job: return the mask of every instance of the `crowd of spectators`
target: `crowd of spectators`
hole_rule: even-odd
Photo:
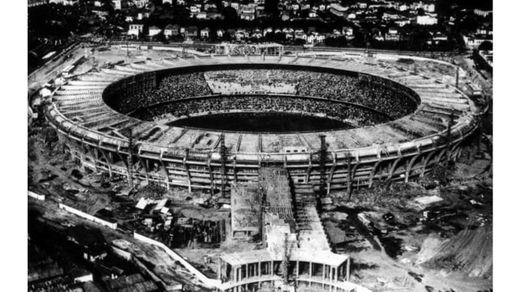
[[[299,82],[297,88],[297,94],[304,96],[312,96],[344,101],[368,107],[384,113],[393,118],[397,118],[407,114],[414,110],[415,106],[415,102],[407,96],[407,94],[374,78],[362,76],[352,76],[315,72],[308,72],[304,79]]]
[[[214,93],[230,94],[251,93],[261,93],[259,92],[294,94],[304,96],[319,97],[353,103],[372,108],[395,118],[405,115],[415,108],[415,101],[409,98],[406,93],[384,82],[379,78],[373,78],[367,75],[354,76],[299,70],[269,69],[243,70],[208,71],[204,75]]]
[[[131,96],[121,97],[117,105],[119,111],[125,113],[129,112],[136,109],[149,106],[160,103],[196,96],[200,96],[211,95],[212,93],[204,77],[203,73],[192,73],[188,74],[181,74],[168,76],[158,81],[158,84],[155,88],[142,91]]]
[[[295,94],[298,81],[298,73],[303,71],[282,70],[272,69],[241,69],[239,70],[211,71],[205,72],[204,76],[206,77],[207,82],[214,93],[231,94],[257,93],[261,92],[276,93]]]
[[[255,95],[251,96],[231,95],[200,99],[191,99],[174,102],[154,107],[144,108],[135,113],[134,117],[146,120],[153,119],[157,121],[162,120],[172,120],[178,118],[192,116],[198,114],[227,113],[235,111],[246,112],[273,112],[302,113],[306,114],[311,113],[345,121],[356,126],[366,126],[388,121],[387,117],[365,108],[359,107],[344,103],[334,103],[332,107],[331,102],[326,100],[280,96],[269,96]]]
[[[410,113],[416,108],[416,102],[410,96],[409,92],[384,79],[362,74],[343,75],[330,73],[299,70],[273,69],[238,69],[201,72],[166,76],[158,81],[158,85],[152,89],[146,90],[134,95],[121,98],[117,110],[127,113],[137,110],[134,116],[149,118],[152,114],[157,117],[169,114],[174,117],[181,116],[187,116],[194,113],[231,110],[264,111],[292,111],[297,112],[320,113],[336,118],[360,120],[360,124],[366,125],[374,123],[374,118],[366,117],[367,113],[374,114],[369,110],[337,103],[332,107],[330,103],[309,99],[297,99],[276,97],[268,98],[223,97],[218,99],[212,98],[205,101],[194,100],[164,104],[168,102],[189,98],[221,94],[226,95],[255,94],[265,93],[274,94],[284,94],[309,97],[317,97],[350,103],[370,108],[381,113],[378,117],[385,116],[394,119]],[[364,117],[368,121],[361,121]]]

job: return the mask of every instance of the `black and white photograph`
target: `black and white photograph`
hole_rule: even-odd
[[[1,123],[18,128],[1,136],[21,153],[1,152],[6,156],[5,171],[17,177],[15,189],[5,189],[3,207],[18,215],[5,218],[4,241],[16,238],[15,250],[6,247],[6,268],[20,274],[15,285],[0,281],[1,291],[142,292],[185,291],[246,292],[474,292],[515,291],[514,285],[498,287],[495,276],[508,276],[494,270],[495,235],[500,231],[506,262],[519,261],[508,255],[516,251],[515,201],[506,200],[519,194],[512,165],[511,188],[495,188],[495,176],[505,178],[495,167],[494,152],[507,156],[500,164],[517,165],[515,149],[494,151],[494,115],[512,119],[500,125],[501,141],[518,134],[515,112],[493,115],[495,100],[517,99],[515,64],[506,62],[511,89],[493,91],[493,48],[494,0],[28,0],[4,27],[17,30],[18,39],[5,35],[3,44],[19,54],[2,53],[7,79],[11,68],[20,67],[20,81],[5,94],[3,109],[17,119]],[[513,40],[519,36],[514,22],[500,32]],[[514,206],[512,210],[495,210],[495,199]],[[494,225],[494,214],[512,216]],[[20,100],[20,111],[10,106],[10,98]],[[19,197],[21,202],[10,201],[9,196]],[[501,51],[501,56],[517,57]],[[20,171],[9,167],[18,163]],[[504,107],[518,108],[513,102]],[[18,139],[8,137],[16,131]]]

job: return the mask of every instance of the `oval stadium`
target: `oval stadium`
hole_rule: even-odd
[[[228,192],[233,182],[247,182],[257,180],[260,167],[277,166],[285,168],[294,184],[311,184],[327,191],[371,186],[378,181],[403,180],[425,175],[443,159],[456,159],[460,154],[460,145],[478,126],[478,109],[468,97],[456,87],[460,68],[438,60],[390,54],[367,54],[359,53],[319,56],[311,54],[268,56],[191,55],[182,57],[138,59],[84,74],[64,85],[52,95],[45,112],[46,117],[74,158],[85,168],[114,175],[122,175],[135,181],[155,182],[169,188],[176,186],[222,192]]]

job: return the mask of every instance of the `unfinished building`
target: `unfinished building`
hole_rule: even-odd
[[[233,185],[231,191],[231,231],[233,239],[250,239],[256,235],[260,234],[261,228],[261,208],[262,196],[256,183],[250,183],[246,184]]]
[[[264,195],[262,223],[263,237],[263,248],[250,251],[224,254],[219,258],[218,271],[218,279],[222,281],[220,291],[270,291],[274,290],[285,291],[303,290],[314,291],[369,291],[364,288],[349,281],[350,271],[350,256],[333,253],[322,225],[316,207],[316,201],[313,193],[305,192],[297,194],[290,190],[287,171],[280,168],[261,168],[258,187],[263,190]],[[292,199],[297,197],[297,201]]]

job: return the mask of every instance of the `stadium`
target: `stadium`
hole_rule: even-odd
[[[294,184],[308,184],[325,187],[326,191],[372,186],[376,181],[407,180],[426,174],[441,161],[460,156],[461,143],[479,126],[479,110],[468,96],[458,89],[459,78],[463,78],[465,72],[448,62],[411,56],[358,53],[323,55],[308,54],[266,55],[189,55],[155,59],[140,59],[117,64],[73,78],[54,92],[46,106],[45,115],[71,154],[84,168],[113,175],[122,175],[135,181],[156,182],[168,188],[176,186],[214,191],[229,192],[232,182],[248,182],[258,180],[259,169],[264,166],[279,166],[285,168]]]

